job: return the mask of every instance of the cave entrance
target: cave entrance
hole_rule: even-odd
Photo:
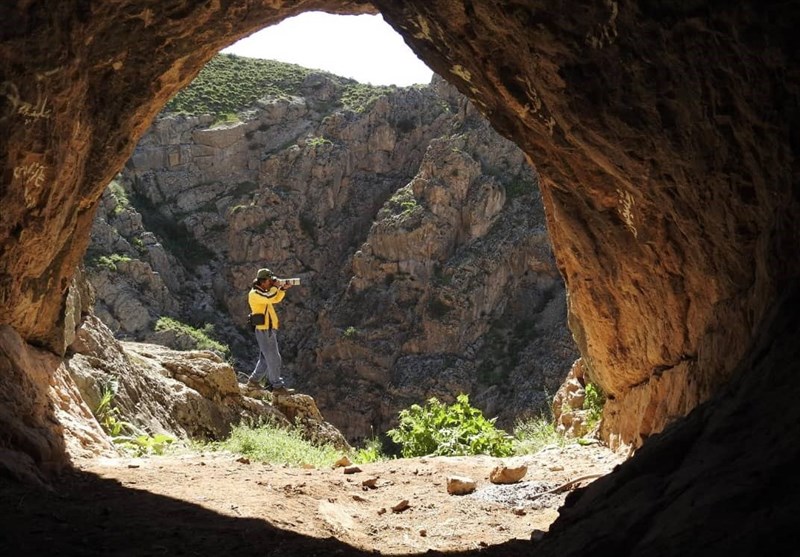
[[[455,90],[438,78],[433,84],[404,87],[365,84],[296,66],[240,56],[275,52],[270,27],[216,56],[187,88],[177,94],[141,141],[110,191],[99,215],[100,243],[93,241],[86,258],[90,279],[105,287],[96,307],[99,315],[121,337],[182,348],[211,348],[234,360],[241,381],[251,372],[256,350],[242,319],[247,313],[244,295],[257,268],[265,266],[284,276],[299,275],[305,283],[281,308],[284,330],[281,348],[289,381],[316,396],[325,416],[354,441],[386,431],[401,408],[434,396],[451,403],[461,391],[509,432],[522,420],[550,414],[550,401],[578,354],[565,324],[564,287],[549,250],[536,175],[519,149],[493,132],[485,119]],[[305,14],[288,20],[276,43],[296,60],[304,37],[337,21],[367,19],[374,30],[378,16],[340,16]],[[573,432],[588,433],[598,416],[570,422]],[[312,54],[329,41],[316,35]],[[377,32],[398,37],[385,23]],[[366,401],[345,397],[347,392],[370,398]],[[503,246],[498,254],[480,244]],[[351,26],[337,34],[358,34]],[[405,58],[417,58],[403,45]]]

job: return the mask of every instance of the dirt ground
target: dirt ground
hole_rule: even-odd
[[[453,554],[476,551],[508,555],[529,553],[531,534],[536,530],[547,531],[571,486],[560,493],[544,493],[583,476],[607,473],[623,459],[600,445],[587,446],[571,445],[563,448],[551,447],[535,455],[505,459],[486,457],[434,457],[394,460],[356,466],[360,471],[347,468],[303,469],[248,462],[234,454],[210,452],[140,458],[106,458],[80,462],[49,491],[0,482],[0,555],[237,555],[406,555],[446,552]],[[527,474],[518,484],[494,485],[488,480],[491,469],[500,465],[529,467]],[[448,495],[447,478],[456,475],[474,479],[478,488],[469,495]]]

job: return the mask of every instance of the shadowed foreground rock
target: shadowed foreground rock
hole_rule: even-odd
[[[586,491],[572,517],[557,525],[540,554],[575,555],[595,547],[603,553],[667,554],[750,554],[771,549],[788,535],[787,518],[798,514],[797,477],[787,462],[796,462],[798,386],[795,312],[800,286],[798,179],[798,7],[796,3],[625,2],[460,2],[452,0],[374,1],[374,5],[433,69],[469,96],[502,134],[516,142],[538,167],[555,255],[569,291],[570,320],[589,376],[613,399],[606,411],[605,435],[615,443],[638,444],[713,396],[717,396],[602,483],[617,493],[608,500]],[[32,471],[65,463],[67,452],[55,408],[63,390],[51,394],[23,359],[37,358],[39,372],[54,378],[74,325],[65,318],[71,277],[84,252],[95,207],[102,192],[158,109],[219,49],[250,32],[306,9],[323,8],[343,13],[372,9],[364,4],[331,1],[195,3],[134,0],[111,4],[12,2],[0,7],[1,136],[0,293],[2,405],[3,463],[25,461]],[[604,503],[624,500],[631,512],[604,512]],[[599,528],[579,528],[583,519]]]

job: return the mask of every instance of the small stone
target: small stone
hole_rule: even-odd
[[[364,498],[358,495],[354,495],[352,496],[353,500],[354,500],[358,502],[367,502],[367,499]]]
[[[540,530],[536,529],[532,531],[531,537],[531,541],[539,541],[543,538],[546,533],[547,532]]]
[[[508,467],[504,465],[495,467],[491,472],[489,478],[492,484],[511,484],[519,481],[527,474],[527,466],[523,465],[516,467]]]
[[[447,478],[447,492],[452,495],[463,495],[471,493],[476,490],[476,482],[470,478],[458,476],[451,476]]]
[[[562,471],[564,470],[563,466],[557,465],[553,465],[548,467],[548,470],[554,472],[558,471]]]
[[[377,512],[378,515],[382,515],[386,513],[387,512],[385,508],[380,508]]]
[[[526,515],[526,511],[522,508],[521,508],[517,507],[519,508],[514,508],[512,512],[516,515],[519,516],[524,516]]]
[[[352,461],[345,455],[346,456],[343,456],[334,463],[334,467],[336,468],[341,467],[346,467],[351,465]]]
[[[243,456],[235,460],[238,462],[242,464],[251,464],[251,461],[246,457]]]
[[[394,513],[399,513],[404,511],[408,509],[410,505],[408,500],[403,500],[391,508]]]
[[[372,489],[376,489],[377,485],[378,477],[371,477],[373,478],[369,478],[362,481],[362,485],[366,488]]]
[[[358,466],[349,466],[344,468],[344,474],[353,474],[358,473],[362,471]]]
[[[427,531],[424,529],[422,529],[419,531],[419,535],[422,537],[426,537],[427,535]]]

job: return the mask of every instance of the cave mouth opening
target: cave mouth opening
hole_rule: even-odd
[[[261,175],[267,158],[277,151],[296,144],[304,153],[328,149],[335,160],[337,144],[322,133],[306,133],[294,136],[278,130],[279,140],[273,137],[277,128],[274,122],[241,121],[221,96],[215,85],[208,80],[198,94],[186,95],[187,91],[196,88],[207,70],[226,72],[229,80],[235,80],[244,63],[243,58],[236,55],[222,65],[217,55],[200,73],[197,79],[173,97],[167,105],[177,112],[191,113],[197,109],[187,104],[211,98],[212,102],[201,105],[214,110],[213,122],[200,122],[196,136],[215,129],[221,133],[236,134],[235,129],[244,126],[243,137],[235,139],[248,142],[247,151],[258,153],[258,160],[244,166],[239,159],[231,165],[219,160],[207,167],[208,175],[196,176],[184,191],[167,193],[168,184],[183,181],[179,174],[186,171],[187,161],[192,155],[183,146],[173,144],[155,156],[156,146],[151,140],[143,151],[137,148],[125,169],[126,188],[135,188],[130,201],[137,208],[146,227],[158,230],[157,239],[178,257],[188,279],[173,280],[174,284],[192,284],[194,270],[199,269],[210,279],[197,281],[211,286],[211,292],[201,300],[184,300],[181,305],[190,307],[190,317],[169,315],[186,319],[188,325],[199,331],[214,332],[209,326],[212,320],[217,333],[229,331],[230,347],[238,363],[239,379],[245,378],[253,363],[253,344],[236,318],[246,313],[241,300],[235,299],[237,293],[248,286],[253,269],[265,265],[289,274],[314,275],[315,270],[305,262],[319,257],[285,257],[277,263],[273,260],[251,264],[237,258],[233,272],[230,265],[208,265],[219,242],[212,236],[198,237],[198,232],[216,232],[218,236],[238,235],[238,239],[261,235],[268,232],[271,208],[298,194],[298,187],[286,187],[274,180],[265,180]],[[501,368],[519,366],[524,343],[542,336],[526,307],[537,315],[565,313],[554,299],[558,297],[560,279],[556,270],[552,268],[532,282],[538,282],[541,292],[524,292],[511,301],[507,317],[519,320],[517,324],[504,324],[491,331],[500,360],[492,365],[476,365],[483,392],[475,403],[493,416],[503,412],[504,428],[514,427],[514,416],[496,393],[489,392],[492,387],[508,380],[513,371]],[[398,176],[385,174],[378,187],[386,190],[368,204],[355,204],[352,213],[370,217],[353,225],[356,235],[366,235],[373,220],[370,213],[393,196],[397,188],[411,179],[411,174],[398,181]],[[309,240],[312,246],[320,241],[317,236],[335,228],[342,229],[341,222],[315,223],[309,206],[300,204],[291,208],[298,218],[290,227],[298,238]],[[547,382],[536,386],[536,395],[525,400],[539,411],[527,409],[526,415],[549,413],[550,404],[547,398],[557,390],[569,368],[561,365],[562,376],[548,377]],[[508,196],[526,196],[537,178],[531,176],[510,180],[498,177],[506,169],[501,165],[487,170],[502,183]],[[380,408],[379,417],[369,416],[351,438],[366,440],[375,430],[386,430],[387,408]],[[444,270],[437,260],[419,262],[423,280],[440,281],[450,280],[455,270]],[[320,311],[320,302],[300,300],[288,310],[287,319],[291,322]],[[101,312],[122,328],[133,327],[121,333],[131,333],[132,340],[142,340],[141,326],[116,315],[108,304]],[[284,355],[291,359],[303,359],[299,348],[300,340],[307,331],[309,327],[288,333]],[[426,312],[443,316],[452,309],[440,298],[431,295],[426,304]],[[385,274],[380,280],[387,286],[404,278],[413,281],[421,278],[398,268],[396,272]],[[446,370],[456,358],[442,350],[428,363]],[[156,157],[157,163],[168,169],[167,176],[158,177],[147,169],[148,157]],[[399,135],[411,132],[416,124],[415,120],[399,118],[394,121]],[[219,152],[230,151],[232,143],[218,144],[203,144],[204,155],[213,158],[212,148]],[[162,215],[154,204],[154,199],[170,197],[174,207]],[[128,238],[133,256],[149,249],[140,238]],[[195,207],[200,213],[212,209],[205,217],[188,216],[192,195],[203,199]],[[113,258],[115,254],[104,254],[90,246],[89,261],[95,267],[99,258]],[[315,99],[313,109],[320,112],[330,109],[330,96]],[[314,365],[308,355],[292,372],[297,380],[303,381],[303,366]],[[314,292],[322,301],[341,294],[329,287]],[[570,338],[560,338],[557,350],[574,353],[574,346]],[[341,337],[358,328],[354,324],[341,322]],[[312,79],[306,91],[325,89],[326,84]],[[162,338],[176,334],[176,328],[165,322],[166,333],[154,336]],[[240,217],[249,222],[245,226],[230,228],[231,220]],[[112,201],[111,213],[122,210],[125,200]],[[336,425],[345,424],[355,427],[342,411]],[[300,89],[309,83],[307,75],[291,85]],[[211,317],[222,308],[230,317],[220,320]],[[269,247],[260,243],[250,253],[266,253]],[[285,172],[280,169],[270,169],[270,178],[277,178]],[[353,176],[351,182],[359,187],[359,180],[369,183],[361,176]],[[219,204],[219,198],[229,195],[236,200]],[[457,103],[448,98],[448,111],[453,112]],[[171,271],[163,267],[158,273],[166,279]],[[220,196],[212,200],[208,196],[216,187]],[[165,315],[170,313],[169,308],[160,308]],[[231,47],[226,47],[221,53],[231,52]],[[268,191],[258,191],[266,184]],[[363,102],[363,98],[356,97],[356,102]],[[535,202],[541,204],[537,193]],[[329,16],[336,19],[348,16]],[[285,103],[279,110],[287,110]],[[469,118],[476,117],[473,110]],[[336,404],[328,402],[332,409]],[[334,186],[341,189],[340,182]],[[357,111],[363,110],[363,103]]]

